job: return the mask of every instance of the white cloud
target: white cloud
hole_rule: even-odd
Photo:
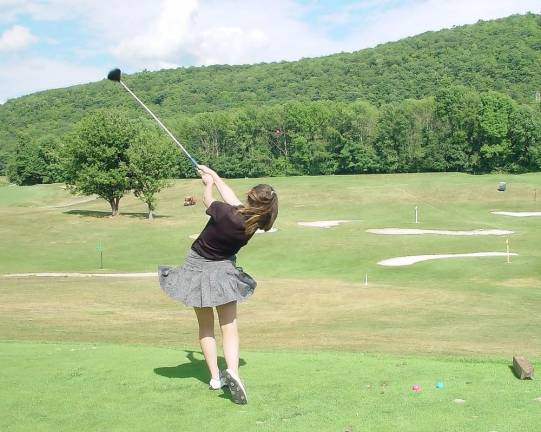
[[[142,65],[151,69],[164,67],[164,64],[176,65],[180,63],[177,53],[187,41],[190,21],[198,5],[198,0],[188,0],[180,3],[174,0],[164,0],[162,2],[159,15],[152,20],[148,20],[144,31],[134,37],[125,34],[111,49],[112,54],[119,59],[136,67]]]
[[[203,2],[198,11],[198,16],[189,32],[191,36],[186,47],[199,64],[226,63],[233,64],[271,61],[290,60],[333,52],[336,48],[335,43],[328,39],[320,29],[312,27],[303,21],[303,14],[308,10],[291,0],[262,0],[255,2],[248,0],[234,1],[235,7],[231,7],[231,3],[215,1]]]
[[[23,7],[27,0],[0,0],[0,23],[13,21],[16,18],[17,14],[21,7]]]
[[[254,63],[265,61],[294,60],[302,57],[319,55],[333,52],[337,46],[321,32],[312,28],[301,20],[301,16],[305,9],[293,0],[261,0],[257,2],[246,0],[225,1],[209,0],[204,1],[192,0],[181,3],[169,0],[164,0],[161,4],[160,14],[153,20],[149,19],[145,31],[135,38],[126,35],[111,51],[119,61],[135,68],[157,69],[164,63],[179,65],[193,64],[197,65]]]
[[[0,23],[15,19],[19,16],[28,16],[37,21],[48,21],[79,20],[81,26],[94,34],[99,43],[104,41],[113,42],[120,37],[135,36],[160,14],[160,1],[146,0],[139,0],[135,2],[128,0],[117,0],[113,1],[95,0],[0,0]],[[104,50],[108,48],[101,46]]]
[[[16,25],[3,32],[0,36],[0,52],[5,51],[17,51],[25,48],[38,40],[31,32],[27,27]]]
[[[4,102],[8,99],[38,91],[54,88],[61,88],[73,85],[96,81],[104,77],[104,71],[99,68],[82,66],[41,57],[34,57],[10,63],[9,65],[0,63],[0,103]]]

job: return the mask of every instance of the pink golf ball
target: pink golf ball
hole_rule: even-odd
[[[421,386],[416,384],[415,384],[413,385],[412,386],[412,390],[415,392],[417,392],[421,391]]]

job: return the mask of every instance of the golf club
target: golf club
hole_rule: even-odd
[[[112,81],[119,82],[139,103],[157,122],[160,126],[169,136],[180,148],[184,152],[191,162],[194,167],[198,166],[197,165],[197,161],[193,158],[176,138],[150,109],[133,93],[121,79],[121,70],[117,68],[112,70],[108,73],[107,78]]]

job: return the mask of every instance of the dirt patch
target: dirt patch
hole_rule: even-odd
[[[516,278],[512,279],[508,279],[497,284],[505,287],[516,288],[537,288],[541,287],[539,279],[531,278]]]

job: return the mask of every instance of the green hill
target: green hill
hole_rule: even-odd
[[[464,85],[480,92],[494,90],[505,94],[522,104],[534,104],[535,92],[541,89],[541,15],[528,14],[427,33],[355,52],[290,62],[235,66],[219,65],[207,67],[192,67],[150,72],[146,71],[125,77],[127,84],[162,118],[174,125],[184,116],[239,107],[270,105],[290,101],[308,101],[327,100],[341,102],[365,100],[379,108],[382,104],[435,95],[443,86]],[[61,136],[91,108],[124,106],[129,112],[141,114],[132,100],[107,80],[99,82],[37,93],[8,101],[0,107],[0,169],[14,146],[17,132],[24,132],[34,137],[49,134]]]

